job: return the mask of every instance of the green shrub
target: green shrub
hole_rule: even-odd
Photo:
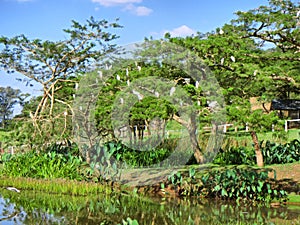
[[[232,147],[227,150],[224,150],[220,149],[215,158],[213,161],[214,164],[223,165],[254,165],[256,161],[255,158],[255,153],[254,149],[250,149],[245,147]]]
[[[214,169],[210,170],[205,174],[201,177],[202,185],[199,190],[204,197],[215,198],[230,200],[239,200],[252,201],[263,202],[261,201],[269,202],[274,199],[283,199],[287,198],[287,194],[280,185],[278,185],[269,178],[268,173],[272,171],[269,169],[258,169],[250,167],[242,167],[235,166],[231,167],[227,167],[223,169]]]
[[[72,155],[73,156],[79,156],[81,155],[78,147],[76,143],[72,142],[69,140],[64,140],[64,141],[53,143],[46,148],[45,151],[46,152],[54,152],[58,154],[62,154],[66,156]]]
[[[291,163],[295,162],[300,161],[300,141],[296,139],[286,144],[278,144],[267,141],[266,142],[262,141],[260,145],[262,153],[264,158],[264,162],[266,165],[277,164]],[[255,165],[256,159],[255,152],[253,148],[251,149],[243,146],[241,147],[231,147],[226,150],[220,149],[213,161],[214,164],[223,165]]]
[[[195,168],[191,168],[188,172],[184,171],[175,173],[169,177],[167,182],[162,184],[162,189],[167,186],[171,186],[179,196],[201,196],[207,198],[242,201],[249,202],[269,202],[275,199],[282,200],[286,200],[287,196],[287,192],[283,188],[284,184],[274,179],[269,178],[269,172],[275,172],[271,169],[259,169],[247,166],[230,166],[228,167],[211,167],[205,170],[196,171]]]
[[[159,163],[165,159],[171,154],[170,150],[162,148],[152,149],[144,149],[138,150],[130,148],[120,142],[108,142],[101,146],[95,146],[93,150],[92,149],[93,154],[92,159],[93,162],[97,162],[104,165],[109,161],[118,161],[123,162],[133,167],[145,167],[153,165]]]
[[[67,178],[71,179],[80,180],[84,179],[83,175],[80,173],[80,169],[84,164],[82,158],[77,156],[59,154],[55,152],[39,153],[33,152],[35,151],[31,151],[23,154],[17,154],[13,155],[7,160],[4,163],[2,171],[2,174],[11,177],[20,177],[43,178]]]
[[[138,221],[134,219],[132,219],[128,217],[125,221],[123,218],[122,222],[122,225],[139,225]],[[120,225],[121,225],[121,224],[117,224]]]
[[[286,144],[281,144],[271,143],[270,141],[266,141],[265,146],[263,146],[263,141],[261,144],[262,152],[264,159],[264,163],[268,165],[273,164],[278,164],[291,163],[295,162],[300,161],[300,141],[296,139]]]

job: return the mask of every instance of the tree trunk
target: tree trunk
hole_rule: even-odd
[[[256,156],[257,166],[262,167],[264,166],[263,157],[259,144],[257,135],[255,131],[251,131],[251,135],[254,145]]]
[[[200,147],[198,143],[196,132],[195,131],[197,130],[189,130],[189,134],[191,142],[192,148],[194,152],[194,156],[198,164],[200,164],[204,162],[204,157],[201,151]]]
[[[196,124],[196,120],[195,115],[191,115],[189,123],[176,115],[173,115],[173,119],[179,123],[187,128],[189,135],[193,151],[194,151],[194,156],[198,164],[200,164],[204,162],[204,157],[200,147],[198,143],[198,141],[196,133],[197,129]]]

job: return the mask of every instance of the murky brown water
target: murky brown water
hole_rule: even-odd
[[[10,192],[2,189],[0,192],[0,225],[23,224],[100,224],[104,225],[109,224],[122,224],[122,220],[128,217],[135,219],[141,224],[156,224],[160,225],[165,224],[176,224],[180,225],[191,224],[288,224],[300,224],[300,206],[293,206],[271,207],[247,205],[237,205],[231,202],[223,202],[198,200],[160,199],[151,199],[139,196],[119,195],[104,195],[85,197],[75,197],[63,195],[37,193],[30,191],[26,191],[19,193]]]

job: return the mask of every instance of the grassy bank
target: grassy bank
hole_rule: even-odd
[[[25,190],[31,190],[39,192],[64,194],[78,196],[95,195],[101,193],[105,194],[109,194],[113,191],[112,187],[108,184],[92,183],[93,182],[78,181],[63,179],[41,179],[25,178],[21,177],[17,178],[5,177],[0,177],[0,187],[3,188],[10,187],[14,187],[22,191]]]

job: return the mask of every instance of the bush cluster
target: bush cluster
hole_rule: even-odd
[[[263,141],[260,144],[264,160],[265,165],[291,163],[295,162],[300,161],[300,141],[296,139],[288,143],[282,144],[271,143],[270,141],[265,141],[265,145]],[[256,161],[255,158],[255,153],[254,148],[248,148],[243,146],[241,147],[232,147],[226,150],[220,150],[214,159],[213,163],[220,165],[254,165]]]
[[[275,199],[282,200],[286,200],[287,196],[287,192],[283,189],[283,185],[279,182],[273,179],[269,178],[269,173],[274,171],[271,169],[259,169],[252,167],[242,165],[244,166],[233,166],[210,168],[203,172],[198,172],[194,169],[190,169],[189,173],[182,173],[178,172],[169,177],[168,182],[162,186],[165,186],[171,185],[179,196],[201,196],[206,198],[210,198],[226,200],[232,200],[250,202],[269,202]]]

